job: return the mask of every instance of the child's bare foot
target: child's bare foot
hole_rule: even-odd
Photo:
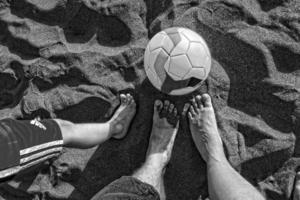
[[[112,117],[109,121],[110,129],[110,133],[113,138],[119,139],[123,138],[126,134],[128,130],[130,123],[132,120],[136,112],[136,104],[133,98],[130,94],[120,94],[121,104]]]
[[[293,200],[300,200],[300,173],[299,170],[296,174],[294,188],[293,196]]]
[[[163,104],[160,100],[156,100],[154,105],[153,124],[147,154],[147,160],[152,160],[155,164],[162,168],[164,168],[168,163],[170,159],[176,135],[178,131],[179,122],[178,117],[177,110],[174,105],[166,100]]]
[[[191,133],[195,144],[203,159],[207,162],[209,162],[213,160],[218,161],[224,161],[225,157],[221,138],[218,131],[215,115],[210,96],[207,94],[202,95],[198,95],[192,99],[192,104],[189,108],[188,116]],[[189,105],[186,103],[185,108]]]

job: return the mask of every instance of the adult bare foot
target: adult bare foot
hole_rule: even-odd
[[[210,96],[207,94],[202,95],[198,95],[192,99],[192,105],[190,105],[188,114],[189,124],[193,140],[196,146],[202,157],[206,162],[215,161],[224,161],[225,157],[221,138],[218,131],[215,115]],[[187,108],[188,104],[184,107]]]
[[[175,106],[168,101],[165,101],[163,104],[160,100],[156,100],[154,105],[153,124],[147,153],[145,162],[141,168],[134,173],[133,177],[138,179],[153,186],[158,192],[161,200],[166,200],[163,177],[166,165],[167,165],[170,159],[176,135],[177,135],[179,124],[179,120]]]
[[[160,100],[156,100],[154,106],[153,122],[151,134],[147,154],[147,159],[155,160],[155,163],[159,165],[163,168],[166,166],[170,159],[176,135],[178,131],[179,121],[177,110],[174,105],[166,100],[163,104]]]
[[[128,130],[130,124],[136,112],[136,104],[133,98],[130,94],[121,94],[120,96],[121,104],[112,117],[108,122],[110,126],[110,134],[111,134],[113,138],[119,139],[123,138],[126,134]]]
[[[293,200],[300,200],[300,173],[299,170],[296,174],[294,188],[293,196]]]

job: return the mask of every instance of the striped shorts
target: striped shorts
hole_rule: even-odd
[[[53,120],[49,119],[40,121],[36,119],[30,121],[28,120],[24,120],[4,119],[0,121],[0,181],[4,181],[15,175],[19,172],[28,168],[32,166],[43,162],[51,158],[56,157],[61,153],[62,149],[63,141],[61,131],[57,123]]]

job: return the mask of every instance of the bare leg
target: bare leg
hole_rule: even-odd
[[[200,95],[193,99],[188,114],[190,128],[194,142],[203,159],[207,162],[207,171],[209,192],[211,200],[260,200],[264,199],[262,195],[248,182],[238,173],[230,165],[225,156],[220,136],[218,130],[215,115],[210,96],[208,94]]]
[[[295,179],[295,184],[293,196],[293,200],[300,200],[300,172],[297,172]]]
[[[163,178],[166,165],[167,165],[170,159],[176,135],[178,131],[179,122],[178,120],[177,109],[169,101],[165,101],[164,104],[160,101],[156,99],[154,107],[153,124],[152,130],[145,162],[143,166],[138,170],[134,173],[133,177],[138,179],[153,186],[159,193],[161,199],[165,199],[165,194]]]
[[[71,122],[59,119],[55,119],[59,126],[61,130],[65,146],[69,147],[80,148],[90,148],[94,146],[98,145],[106,141],[112,137],[118,139],[123,138],[126,134],[130,124],[135,114],[136,110],[136,105],[133,98],[130,94],[125,95],[121,94],[120,96],[121,102],[120,106],[115,112],[111,119],[105,123],[89,123],[75,124]]]

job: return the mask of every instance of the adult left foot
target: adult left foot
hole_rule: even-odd
[[[167,165],[170,159],[176,135],[177,135],[179,123],[177,111],[174,104],[170,103],[167,99],[164,103],[159,100],[156,100],[154,105],[153,124],[149,144],[147,154],[147,161],[153,162],[153,166],[156,165],[162,169]]]
[[[118,139],[122,139],[127,133],[130,124],[136,112],[136,104],[133,98],[130,94],[121,94],[120,96],[121,104],[112,117],[108,122],[110,126],[110,133],[113,138]]]
[[[154,104],[153,124],[152,127],[151,135],[149,140],[149,144],[145,162],[141,168],[136,172],[135,172],[133,176],[141,181],[149,184],[153,186],[159,194],[161,200],[166,200],[163,177],[167,165],[170,160],[173,147],[176,135],[177,135],[179,123],[179,119],[175,105],[166,100],[164,103],[160,100],[156,100]]]

